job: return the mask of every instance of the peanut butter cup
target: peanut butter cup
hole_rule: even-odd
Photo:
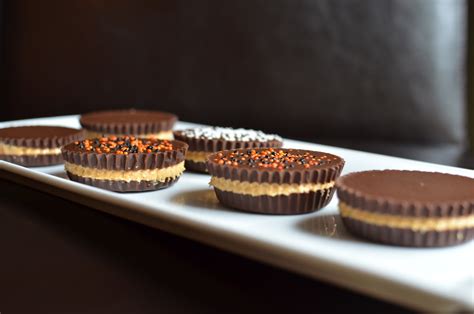
[[[29,167],[54,165],[62,163],[62,159],[60,147],[69,143],[83,138],[83,131],[71,128],[55,126],[23,126],[19,127],[12,127],[0,129],[0,160],[4,160],[10,162]]]
[[[240,128],[238,129],[218,127],[202,127],[192,129],[180,130],[174,132],[174,137],[178,140],[188,143],[189,149],[186,159],[186,169],[198,172],[208,173],[206,162],[208,156],[212,153],[224,150],[231,150],[247,148],[278,148],[282,146],[282,138],[277,135],[271,134],[266,134],[261,131]]]
[[[158,111],[140,110],[131,109],[129,110],[116,110],[92,112],[85,114],[80,117],[80,122],[82,126],[87,132],[86,137],[91,138],[112,135],[118,136],[131,135],[141,138],[169,139],[173,139],[172,129],[177,120],[177,116],[170,113]]]
[[[474,239],[474,179],[463,176],[431,172],[391,170],[376,170],[352,173],[342,177],[336,183],[341,217],[348,230],[357,235],[372,241],[399,246],[430,247],[445,246],[459,244]]]
[[[218,199],[223,204],[230,207],[251,212],[269,214],[301,214],[315,211],[324,207],[329,203],[334,192],[334,184],[344,165],[344,159],[328,153],[303,150],[266,148],[264,149],[247,149],[220,151],[209,156],[207,164],[209,172],[212,176],[210,184],[213,186]]]
[[[70,179],[79,182],[105,189],[120,192],[137,192],[161,189],[170,186],[178,180],[184,170],[184,160],[188,145],[182,142],[176,141],[145,139],[139,139],[132,136],[117,137],[111,136],[101,138],[89,139],[74,142],[63,147],[62,152],[65,163],[65,169]]]

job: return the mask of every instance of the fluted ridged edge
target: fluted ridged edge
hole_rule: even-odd
[[[207,164],[204,162],[197,162],[189,160],[186,160],[185,162],[185,166],[186,170],[195,172],[204,173],[208,174]]]
[[[149,111],[150,116],[155,116],[154,121],[138,122],[133,121],[133,115],[130,116],[130,122],[122,122],[118,123],[108,122],[94,122],[88,121],[89,117],[92,117],[96,115],[103,115],[108,113],[113,114],[121,114],[130,115],[131,112],[147,112],[147,111],[137,110],[120,110],[116,111],[94,112],[82,115],[80,118],[80,123],[83,128],[94,132],[108,134],[142,134],[157,133],[163,131],[168,131],[172,129],[179,117],[171,113],[155,111]]]
[[[351,207],[370,212],[374,212],[382,214],[398,215],[405,217],[447,217],[466,216],[474,214],[474,201],[462,201],[458,202],[454,201],[448,202],[403,202],[385,198],[366,195],[355,188],[348,186],[344,183],[344,179],[352,175],[357,175],[356,171],[340,178],[336,181],[337,195],[340,200]]]
[[[188,143],[190,150],[194,151],[211,152],[215,152],[225,150],[245,149],[262,148],[278,148],[282,147],[283,142],[278,140],[262,141],[232,141],[221,139],[212,139],[194,138],[186,136],[180,131],[174,131],[173,133],[176,140],[179,140]]]
[[[410,229],[395,228],[384,226],[379,226],[372,224],[366,223],[362,221],[346,217],[342,217],[342,220],[346,228],[352,233],[368,240],[384,244],[411,247],[440,247],[456,245],[467,242],[474,239],[474,228],[467,228],[462,230],[432,231],[423,232],[419,231],[414,231]]]
[[[0,142],[9,145],[24,147],[39,148],[58,148],[65,145],[75,141],[82,140],[84,137],[84,131],[79,129],[60,127],[61,129],[65,129],[70,130],[71,134],[64,136],[42,137],[14,138],[4,137],[0,137]],[[52,128],[60,128],[58,127],[49,127]],[[38,127],[36,126],[30,126],[33,127]]]
[[[2,160],[13,163],[23,166],[28,167],[37,167],[55,165],[63,163],[63,159],[60,153],[53,155],[0,155],[0,160]]]
[[[112,191],[119,192],[140,192],[157,190],[162,189],[169,187],[178,181],[179,177],[173,179],[171,178],[163,182],[155,181],[132,181],[110,180],[99,180],[75,175],[69,172],[67,172],[68,177],[73,181],[92,186]]]
[[[288,195],[268,196],[252,196],[224,191],[214,188],[217,197],[222,204],[232,208],[255,213],[266,214],[274,214],[285,215],[302,214],[316,211],[326,206],[331,200],[334,193],[335,189],[331,188],[314,192],[304,193],[296,193]]]
[[[110,170],[140,170],[162,168],[170,167],[184,161],[188,145],[186,143],[175,141],[171,141],[176,148],[171,151],[151,153],[131,153],[127,155],[120,155],[112,153],[99,153],[78,151],[73,143],[62,148],[62,156],[66,162],[71,163],[85,167]]]
[[[337,158],[338,161],[327,164],[317,168],[301,169],[287,169],[281,170],[243,167],[228,165],[220,165],[212,161],[214,158],[214,154],[209,155],[207,165],[209,173],[213,176],[219,177],[231,180],[263,183],[294,184],[319,183],[326,183],[334,181],[340,176],[345,163],[343,159],[335,155],[324,153],[326,155]],[[311,152],[315,154],[320,152]]]

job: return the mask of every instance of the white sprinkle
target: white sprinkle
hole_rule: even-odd
[[[245,129],[241,128],[237,129],[218,127],[201,127],[203,128],[187,129],[181,131],[184,136],[191,138],[214,139],[221,139],[231,141],[259,141],[263,142],[275,140],[282,141],[282,139],[280,136],[273,134],[266,134],[261,131],[249,129]]]

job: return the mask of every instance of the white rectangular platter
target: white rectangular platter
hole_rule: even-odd
[[[317,279],[333,283],[372,296],[419,310],[449,312],[474,309],[474,241],[455,247],[428,249],[393,247],[370,243],[351,236],[344,228],[338,215],[336,195],[327,207],[316,213],[293,216],[271,216],[245,213],[227,209],[219,204],[208,184],[210,176],[186,172],[173,187],[159,191],[127,194],[115,193],[84,185],[68,180],[62,166],[27,168],[0,161],[0,173],[7,178],[86,205],[114,215],[189,238]],[[474,171],[357,151],[285,139],[284,147],[324,151],[342,156],[347,162],[343,173],[373,169],[406,169],[444,172],[474,177]],[[56,125],[79,127],[78,116],[62,116],[0,123],[0,127],[23,125]],[[178,122],[176,130],[197,124]]]

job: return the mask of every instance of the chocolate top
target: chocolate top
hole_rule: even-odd
[[[304,150],[290,149],[266,148],[264,149],[246,149],[222,151],[209,155],[207,164],[211,175],[228,179],[233,180],[256,182],[281,183],[321,183],[333,181],[339,176],[344,164],[344,160],[337,156],[328,153]]]
[[[165,112],[129,109],[131,110],[116,110],[92,112],[81,116],[80,122],[83,127],[90,130],[98,132],[120,134],[141,134],[154,133],[171,130],[177,120],[177,115]]]
[[[83,134],[82,130],[71,128],[55,126],[23,126],[19,127],[0,128],[0,142],[10,145],[40,148],[56,148],[82,138]]]
[[[382,198],[397,202],[446,202],[455,201],[459,202],[468,201],[474,202],[474,179],[467,177],[442,173],[415,171],[384,170],[382,171],[369,171],[352,173],[339,179],[337,183],[338,187],[349,192],[357,194],[366,198]]]
[[[188,146],[186,143],[178,141],[143,139],[128,136],[122,137],[111,136],[101,138],[89,139],[82,141],[77,141],[67,145],[62,148],[62,154],[65,161],[71,163],[91,168],[114,170],[142,170],[168,167],[184,161],[185,156]]]
[[[266,134],[261,131],[249,129],[245,129],[241,128],[236,129],[220,127],[203,127],[199,128],[189,129],[177,131],[174,133],[176,133],[189,138],[202,139],[220,139],[230,141],[259,141],[263,142],[276,140],[278,141],[282,141],[282,138],[280,136],[273,134]]]
[[[142,139],[137,138],[133,136],[125,136],[121,137],[113,136],[98,138],[90,139],[86,139],[82,141],[77,141],[67,147],[73,151],[79,151],[100,153],[121,154],[126,155],[132,153],[153,153],[171,151],[179,147],[184,147],[184,143],[177,141]]]
[[[278,171],[285,169],[298,169],[302,170],[306,169],[319,168],[336,164],[342,161],[340,157],[326,153],[302,150],[286,149],[277,149],[269,148],[267,149],[254,149],[227,151],[219,152],[210,156],[209,161],[222,165],[224,164],[235,167],[239,167],[267,169],[271,169]]]
[[[198,128],[175,131],[174,134],[175,139],[183,141],[189,144],[189,150],[194,151],[215,152],[225,150],[233,150],[247,148],[257,148],[282,147],[282,138],[277,135],[271,134],[266,134],[261,131],[246,129],[237,129],[217,127],[201,127],[203,128]]]

